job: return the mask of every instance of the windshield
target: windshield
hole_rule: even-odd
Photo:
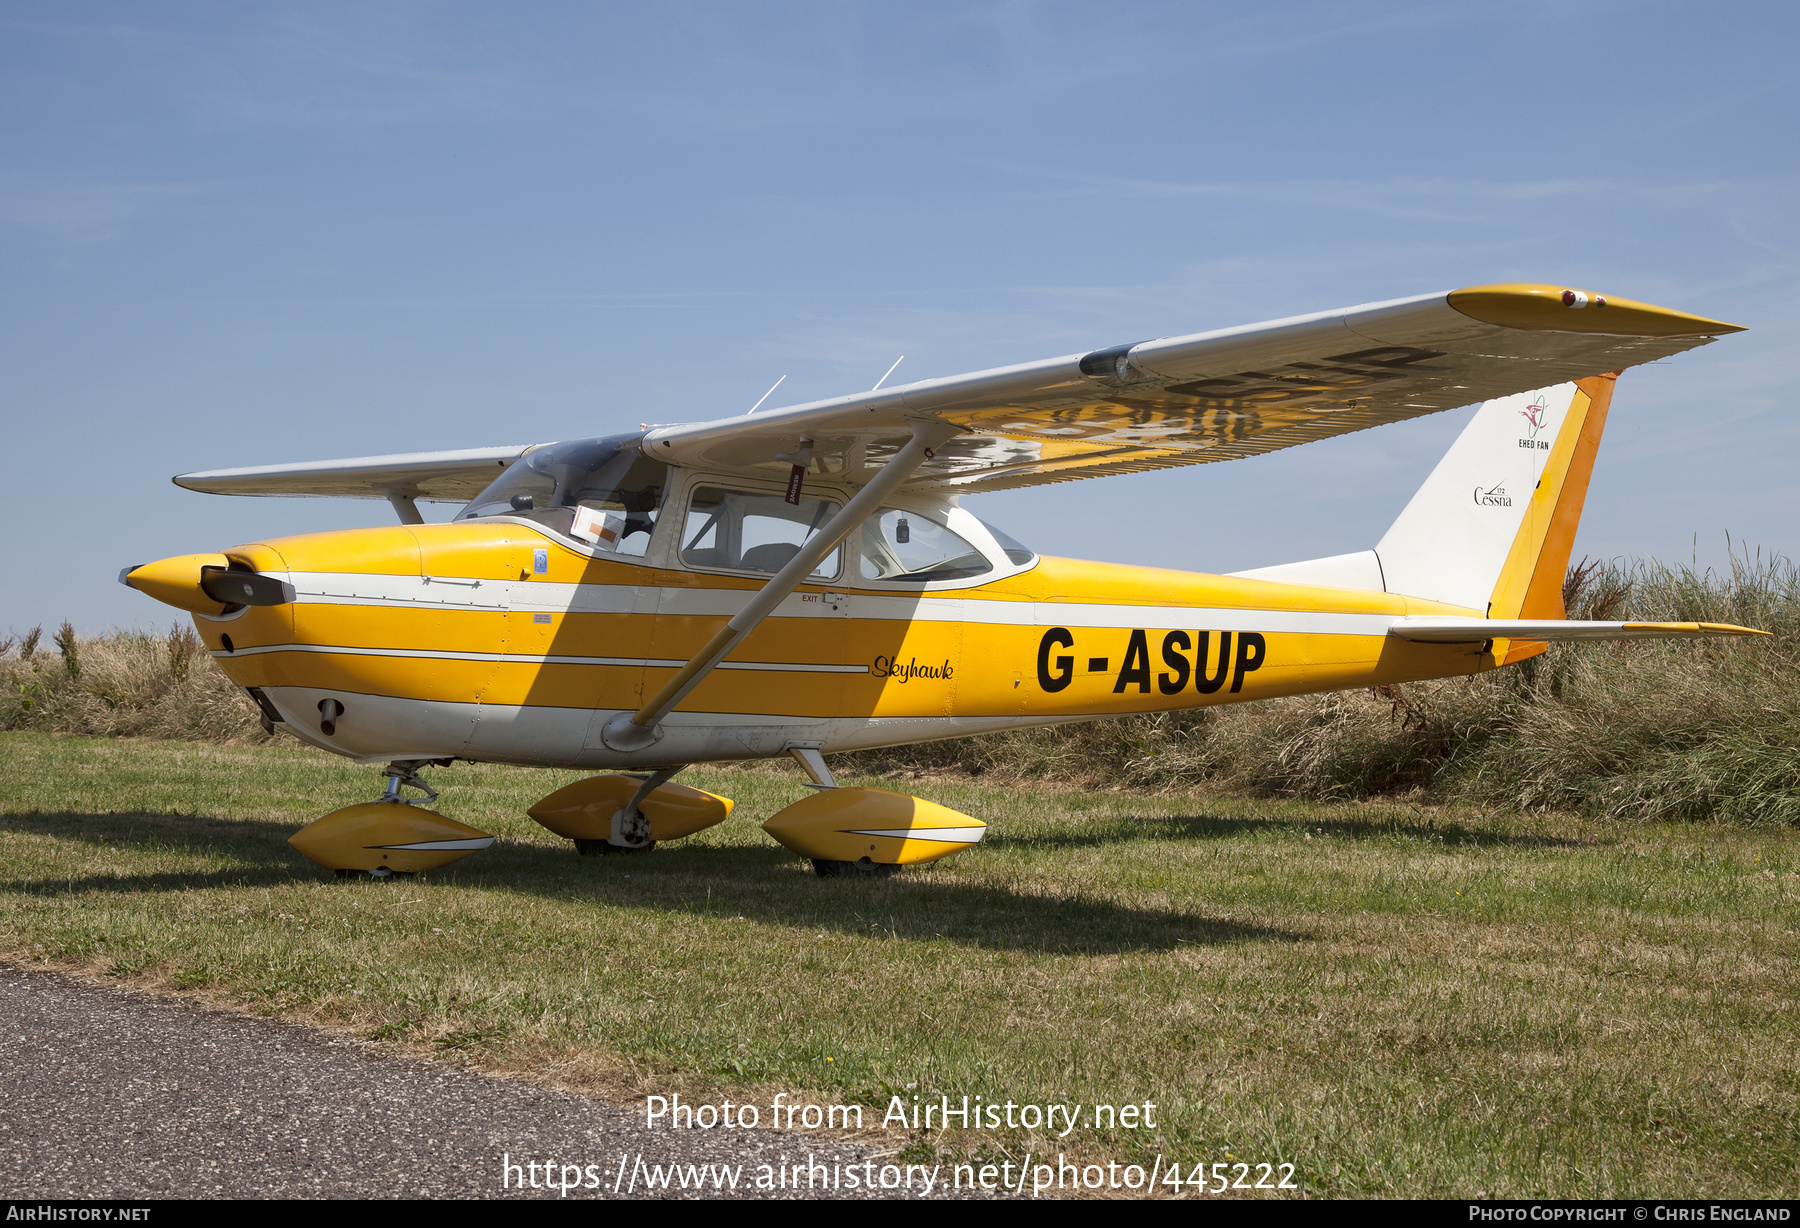
[[[639,436],[631,435],[543,445],[527,452],[458,514],[458,520],[500,515],[525,517],[603,550],[637,556],[645,554],[667,479],[667,466],[644,457],[637,445]]]

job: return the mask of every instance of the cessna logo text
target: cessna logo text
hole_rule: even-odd
[[[946,660],[940,665],[920,665],[914,657],[904,664],[885,656],[877,656],[872,663],[871,672],[876,678],[892,678],[904,683],[916,678],[947,680],[953,679],[954,667]]]
[[[1155,674],[1155,687],[1164,695],[1175,695],[1186,690],[1191,680],[1194,690],[1202,694],[1215,694],[1230,681],[1229,692],[1240,693],[1246,675],[1260,668],[1268,655],[1264,635],[1254,632],[1218,632],[1216,656],[1212,651],[1215,633],[1178,631],[1161,632],[1161,658],[1166,670]],[[1042,636],[1037,657],[1037,677],[1042,691],[1053,693],[1063,691],[1075,678],[1076,655],[1055,655],[1055,649],[1074,649],[1075,637],[1067,628],[1053,627]],[[1153,674],[1147,630],[1131,629],[1122,661],[1111,692],[1120,695],[1134,686],[1138,693],[1150,693]],[[1086,657],[1088,673],[1107,674],[1110,657]]]
[[[1487,507],[1512,507],[1512,497],[1505,491],[1503,482],[1497,484],[1493,487],[1485,489],[1478,486],[1473,490],[1473,498],[1476,505]]]

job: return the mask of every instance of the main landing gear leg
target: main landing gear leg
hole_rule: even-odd
[[[657,843],[651,839],[651,821],[641,808],[643,801],[687,766],[683,764],[658,770],[646,776],[629,775],[640,782],[629,802],[612,815],[610,838],[603,840],[578,838],[575,842],[578,853],[583,856],[627,854],[652,851]]]
[[[550,831],[574,842],[578,852],[586,856],[619,854],[646,851],[663,841],[678,839],[725,821],[734,806],[730,799],[669,781],[687,765],[674,765],[650,773],[605,775],[579,780],[538,801],[527,810],[529,816]]]

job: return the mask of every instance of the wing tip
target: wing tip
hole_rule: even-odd
[[[1668,637],[1695,638],[1714,636],[1772,636],[1773,632],[1731,624],[1704,622],[1666,622],[1630,621],[1619,624],[1622,630],[1629,632],[1647,632],[1660,633]]]
[[[1744,327],[1642,302],[1597,294],[1561,285],[1534,283],[1493,283],[1454,290],[1445,297],[1448,305],[1462,314],[1485,323],[1522,330],[1571,332],[1644,337],[1720,336],[1745,331]]]

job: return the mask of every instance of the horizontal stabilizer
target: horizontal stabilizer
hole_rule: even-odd
[[[1570,641],[1684,638],[1767,635],[1771,633],[1729,624],[1682,622],[1665,623],[1539,620],[1496,620],[1454,617],[1411,617],[1398,620],[1387,634],[1407,641],[1429,643],[1473,643],[1488,640]]]

